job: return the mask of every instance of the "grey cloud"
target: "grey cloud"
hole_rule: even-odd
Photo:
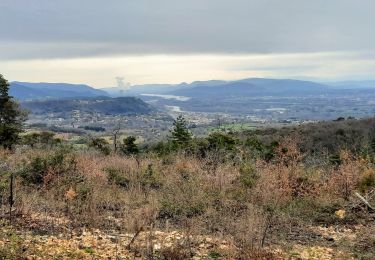
[[[249,71],[270,71],[270,72],[274,71],[287,73],[286,72],[302,73],[300,72],[310,71],[320,67],[317,65],[311,65],[303,64],[301,65],[293,65],[275,66],[271,66],[273,65],[267,66],[249,66],[245,65],[241,66],[237,66],[240,68],[232,68],[232,70]]]
[[[375,34],[373,33],[375,1],[371,0],[216,0],[188,0],[184,1],[170,0],[79,0],[66,0],[62,1],[52,0],[0,0],[0,37],[0,59],[68,57],[127,54],[192,53],[272,53],[305,52],[375,50]]]

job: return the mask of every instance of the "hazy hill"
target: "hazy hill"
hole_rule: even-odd
[[[115,97],[120,96],[127,96],[143,94],[169,94],[181,96],[198,97],[225,97],[223,98],[239,96],[241,97],[266,96],[301,96],[310,95],[335,94],[337,90],[341,90],[349,94],[365,90],[369,91],[375,89],[375,81],[346,81],[322,83],[318,82],[304,80],[282,79],[254,78],[250,78],[232,81],[215,80],[201,81],[196,81],[191,83],[169,84],[154,84],[136,85],[126,89],[117,87],[101,89],[110,95]]]
[[[226,98],[232,96],[294,96],[301,95],[324,94],[330,91],[329,87],[323,84],[307,81],[283,79],[272,79],[253,78],[249,79],[227,82],[217,82],[217,84],[207,84],[204,82],[196,83],[194,87],[175,90],[171,91],[170,94],[193,97],[205,97],[209,96]]]
[[[45,99],[67,98],[84,97],[88,97],[107,96],[108,94],[104,91],[90,87],[91,86],[80,84],[54,83],[40,83],[18,82],[11,82],[10,87],[10,94],[17,99],[22,100]]]
[[[213,97],[244,96],[291,96],[300,95],[323,94],[334,88],[325,84],[308,81],[285,79],[250,78],[233,81],[214,80],[202,81],[196,81],[189,84],[188,83],[172,84],[157,84],[135,85],[126,90],[117,87],[102,89],[113,96],[123,96],[143,94],[145,93],[152,94],[170,94],[182,96],[197,97]]]
[[[113,97],[126,96],[136,95],[146,93],[146,92],[150,94],[159,94],[163,93],[168,92],[172,89],[174,89],[174,85],[168,84],[148,84],[144,85],[139,85],[131,86],[130,88],[118,87],[103,88],[102,90],[109,94],[109,95]]]
[[[68,98],[87,97],[110,96],[115,97],[139,95],[140,94],[169,94],[193,97],[211,97],[260,96],[287,96],[310,95],[320,95],[334,92],[338,90],[355,91],[366,89],[372,91],[375,87],[375,81],[349,81],[322,83],[301,80],[283,79],[251,78],[242,80],[228,81],[219,80],[197,81],[191,83],[169,84],[154,84],[136,85],[129,88],[111,87],[110,88],[96,89],[84,84],[46,83],[11,82],[10,94],[16,98],[22,100]]]
[[[101,89],[106,92],[111,96],[115,97],[122,96],[127,96],[143,94],[166,94],[172,91],[188,89],[204,85],[205,86],[214,86],[221,85],[227,83],[226,81],[216,80],[210,80],[206,81],[196,81],[189,84],[184,82],[179,84],[153,84],[135,85],[128,88],[114,87]]]
[[[346,81],[334,82],[326,83],[326,84],[336,88],[345,89],[375,89],[375,80],[364,80],[362,81]]]
[[[66,99],[50,100],[26,101],[21,103],[22,107],[29,109],[32,113],[36,114],[57,113],[70,113],[76,110],[86,113],[96,113],[113,115],[124,114],[130,115],[131,114],[147,114],[152,112],[155,109],[140,99],[133,97],[122,97],[118,98],[100,97],[97,98]]]
[[[160,107],[162,109],[166,106],[176,106],[183,111],[206,112],[215,113],[219,112],[240,115],[248,115],[275,120],[293,119],[304,120],[308,119],[313,120],[332,119],[342,116],[347,117],[351,116],[362,117],[373,115],[373,99],[375,95],[374,88],[367,88],[335,86],[306,80],[278,79],[256,78],[249,78],[235,81],[199,81],[188,84],[185,83],[168,87],[164,87],[163,92],[153,93],[160,95],[146,96],[142,96],[142,100],[152,101],[154,106]],[[141,93],[146,93],[151,94],[146,85]],[[173,96],[180,97],[174,99],[170,97]],[[164,91],[169,89],[169,93]],[[189,97],[183,99],[181,97]]]

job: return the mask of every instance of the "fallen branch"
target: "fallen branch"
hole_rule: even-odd
[[[130,250],[131,248],[131,246],[134,242],[138,236],[141,232],[142,230],[143,232],[143,227],[140,227],[134,235],[126,247],[127,250]]]
[[[356,192],[355,195],[366,205],[369,209],[374,210],[374,209],[370,204],[363,196]]]

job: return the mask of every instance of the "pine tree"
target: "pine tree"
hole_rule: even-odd
[[[121,147],[121,150],[124,154],[129,155],[133,154],[137,154],[139,153],[139,149],[136,143],[135,144],[136,138],[137,137],[131,136],[130,136],[123,139],[123,143]]]
[[[19,133],[23,131],[23,123],[27,117],[27,112],[19,107],[19,104],[8,94],[9,90],[9,84],[7,80],[0,74],[0,145],[7,149],[11,149],[14,144],[18,141],[19,137]]]
[[[170,138],[173,143],[178,146],[186,146],[192,139],[192,135],[190,131],[188,130],[187,123],[185,119],[182,115],[179,115],[176,119],[173,124],[173,128],[171,131],[171,136]]]

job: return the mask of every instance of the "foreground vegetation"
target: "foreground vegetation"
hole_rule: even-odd
[[[169,141],[138,148],[134,138],[127,138],[119,144],[116,152],[105,140],[88,140],[90,148],[78,150],[46,133],[26,135],[12,151],[5,149],[0,152],[3,173],[0,185],[2,229],[0,240],[0,257],[7,259],[19,259],[26,256],[45,259],[58,258],[113,258],[184,259],[189,258],[222,259],[347,258],[374,259],[374,211],[369,207],[375,205],[375,155],[373,119],[331,122],[327,131],[315,132],[316,124],[290,129],[236,132],[213,132],[206,138],[194,139],[190,134],[182,117],[175,122]],[[353,139],[348,135],[356,129],[350,126],[367,125]],[[363,197],[371,206],[366,205],[355,193]],[[335,127],[341,130],[331,135]],[[311,141],[310,136],[321,135]]]

